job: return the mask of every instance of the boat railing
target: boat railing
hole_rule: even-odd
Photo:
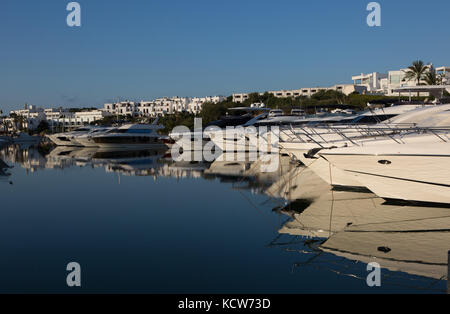
[[[302,135],[304,135],[312,141],[318,145],[323,148],[324,147],[320,142],[315,140],[304,128],[301,128],[301,131],[303,131]],[[297,133],[293,131],[293,132],[298,138],[302,140],[298,135]],[[292,130],[292,126],[291,124],[291,128]]]
[[[424,127],[413,124],[387,124],[377,127],[364,125],[355,126],[351,129],[345,128],[339,128],[332,126],[322,127],[321,129],[327,131],[323,133],[318,132],[317,128],[293,127],[295,126],[290,125],[291,136],[285,132],[285,128],[281,131],[291,139],[297,139],[301,142],[307,142],[303,139],[306,138],[322,147],[321,143],[326,143],[327,145],[330,141],[323,137],[328,134],[335,134],[339,136],[343,139],[350,142],[355,145],[359,145],[354,141],[357,139],[375,137],[382,137],[389,138],[397,144],[404,144],[403,137],[414,133],[419,134],[428,133],[433,135],[440,139],[443,142],[449,142],[450,140],[445,134],[450,132],[450,127]],[[348,133],[359,133],[359,136],[349,136]]]

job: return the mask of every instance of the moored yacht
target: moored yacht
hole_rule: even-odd
[[[109,131],[115,129],[112,127],[98,127],[100,128],[95,128],[90,131],[86,133],[80,134],[72,138],[72,141],[84,147],[98,147],[98,144],[94,142],[92,138],[93,136],[105,133]]]
[[[323,159],[318,157],[317,152],[325,152],[330,149],[342,148],[356,146],[362,146],[382,144],[384,139],[384,144],[394,144],[399,143],[404,144],[417,141],[417,137],[413,135],[419,132],[428,132],[428,138],[435,141],[440,139],[432,134],[432,129],[422,127],[434,126],[450,125],[450,105],[442,105],[440,106],[429,106],[417,109],[398,116],[385,123],[381,123],[371,126],[346,126],[330,128],[307,128],[299,129],[294,140],[279,141],[281,149],[297,159],[317,173],[321,177],[330,184],[345,186],[365,186],[360,181],[355,179],[355,177]]]
[[[74,130],[75,131],[47,135],[48,138],[55,144],[59,146],[80,146],[80,144],[75,141],[74,140],[75,137],[83,135],[88,133],[95,129],[95,127],[91,126],[84,126],[86,127],[81,127]]]
[[[448,132],[442,133],[433,132],[429,134],[411,136],[407,143],[401,144],[383,141],[373,141],[370,145],[339,148],[321,151],[319,155],[335,167],[354,177],[358,181],[380,197],[387,199],[396,199],[410,201],[441,203],[450,203],[450,137]]]
[[[169,142],[167,137],[159,135],[157,132],[163,126],[152,124],[153,125],[143,124],[128,124],[97,135],[93,135],[92,139],[98,147],[119,148],[163,148],[167,147]]]

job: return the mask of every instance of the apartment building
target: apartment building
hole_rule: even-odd
[[[14,110],[10,112],[10,115],[16,115],[22,117],[19,122],[21,128],[31,130],[35,130],[42,121],[46,121],[50,127],[60,126],[69,127],[73,127],[85,125],[102,119],[111,114],[103,110],[84,110],[76,112],[72,112],[67,109],[59,108],[42,108],[31,105],[26,108],[19,110]],[[9,124],[14,127],[14,118],[4,119]]]
[[[367,92],[367,87],[363,86],[351,84],[340,84],[329,87],[310,87],[293,90],[268,91],[268,93],[280,98],[297,97],[303,96],[304,97],[310,97],[314,94],[321,91],[325,91],[332,90],[341,92],[348,95],[354,92],[363,93]],[[233,102],[241,103],[248,99],[250,94],[238,93],[240,94],[233,94]],[[258,94],[262,95],[265,93],[260,93]]]
[[[366,86],[369,93],[377,93],[389,96],[396,96],[400,95],[395,90],[402,87],[413,87],[417,85],[417,81],[413,80],[407,80],[406,78],[407,67],[399,70],[392,70],[385,74],[381,74],[377,72],[355,76],[352,77],[354,84]],[[450,81],[450,67],[443,66],[435,69],[437,75],[442,76],[442,84],[448,84]],[[429,96],[429,93],[420,93],[420,96]],[[400,96],[408,96],[409,94],[405,93],[401,93]],[[421,81],[420,85],[426,85],[426,81]],[[428,67],[431,68],[432,64]]]
[[[436,74],[442,78],[442,84],[445,85],[450,85],[450,67],[443,66],[441,67],[436,68]]]
[[[374,93],[383,92],[385,87],[388,80],[388,74],[384,74],[376,72],[372,72],[374,73],[365,74],[363,73],[359,75],[355,76],[352,77],[353,84],[359,86],[365,86],[367,90],[367,92],[372,93]]]
[[[216,103],[221,102],[227,98],[223,96],[192,97],[179,97],[168,97],[160,98],[150,101],[131,102],[109,103],[104,105],[104,110],[114,115],[133,115],[148,116],[152,117],[170,115],[179,112],[186,112],[194,114],[198,114],[201,112],[203,104],[207,102]]]

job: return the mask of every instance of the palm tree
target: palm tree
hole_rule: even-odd
[[[409,81],[414,79],[417,83],[417,85],[420,85],[420,81],[424,79],[425,75],[428,71],[429,70],[429,66],[424,64],[424,62],[420,60],[418,60],[413,62],[412,66],[409,66],[407,71],[404,71],[405,75],[405,80]]]
[[[412,66],[408,66],[408,70],[404,71],[405,75],[404,81],[405,80],[409,81],[411,80],[415,80],[418,86],[419,84],[420,86],[420,81],[424,79],[427,72],[429,68],[429,66],[425,65],[423,61],[419,60],[413,62]],[[420,93],[418,91],[417,96],[419,97]]]

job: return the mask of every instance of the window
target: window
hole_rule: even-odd
[[[403,75],[391,75],[390,78],[390,83],[393,84],[400,83],[402,80]]]

